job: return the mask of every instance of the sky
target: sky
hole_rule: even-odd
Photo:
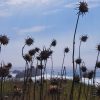
[[[41,49],[44,45],[48,48],[53,38],[57,40],[57,46],[54,48],[52,48],[54,51],[53,57],[55,69],[60,68],[62,64],[63,54],[63,52],[64,48],[68,46],[70,48],[70,52],[66,55],[65,64],[64,64],[68,69],[72,69],[72,43],[75,25],[76,22],[78,9],[77,9],[79,2],[83,0],[0,0],[0,34],[4,34],[8,36],[10,40],[8,45],[6,46],[2,46],[2,49],[1,56],[0,60],[6,62],[4,63],[11,62],[12,62],[14,68],[20,69],[24,68],[25,62],[22,57],[21,54],[21,50],[25,42],[25,40],[28,36],[33,37],[35,42],[34,42],[33,46],[29,47],[27,46],[25,49],[25,53],[32,48],[36,47],[40,47]],[[89,38],[87,42],[82,44],[81,51],[81,55],[84,62],[85,60],[86,66],[90,69],[94,69],[97,53],[96,47],[100,42],[100,0],[84,0],[88,3],[89,11],[86,15],[80,17],[77,33],[76,38],[76,51],[75,58],[77,58],[79,41],[81,35],[87,34]],[[51,64],[49,60],[48,65],[50,68]]]

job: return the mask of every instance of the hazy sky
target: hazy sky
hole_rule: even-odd
[[[2,51],[0,60],[4,60],[7,64],[7,62],[12,62],[14,68],[16,67],[20,68],[18,67],[24,68],[25,63],[21,56],[21,49],[24,44],[24,39],[28,37],[26,36],[31,36],[34,38],[35,42],[33,46],[31,46],[31,49],[32,48],[38,45],[41,49],[45,44],[48,48],[52,39],[56,39],[57,41],[57,45],[54,49],[54,53],[53,57],[54,61],[54,66],[56,67],[61,66],[63,55],[63,50],[67,45],[70,49],[70,53],[66,55],[65,66],[72,66],[72,42],[75,25],[77,16],[77,12],[78,12],[76,8],[79,1],[84,1],[82,0],[0,0],[0,34],[6,34],[10,39],[10,41],[8,45],[4,47],[3,45],[2,50]],[[88,2],[89,8],[89,12],[85,15],[80,17],[79,25],[76,38],[77,40],[76,54],[76,58],[78,57],[77,53],[79,42],[79,37],[83,34],[87,34],[89,37],[87,43],[83,43],[81,52],[83,60],[85,61],[88,68],[93,68],[95,64],[96,56],[97,55],[96,46],[100,41],[100,0],[83,0]],[[51,66],[50,62],[49,62],[48,66]],[[30,49],[30,47],[26,47],[28,48],[25,50]]]

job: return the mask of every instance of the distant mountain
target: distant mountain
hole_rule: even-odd
[[[13,74],[17,74],[21,72],[22,71],[16,70],[12,71]]]
[[[37,73],[36,76],[39,76],[40,75],[40,70],[38,69],[36,70],[36,68],[28,69],[26,71],[28,75],[31,75],[33,77],[35,76],[35,73]],[[21,72],[19,72],[16,74],[16,78],[23,78],[25,74],[25,70],[22,71]],[[16,71],[15,72],[16,72]],[[37,72],[36,72],[37,71]]]

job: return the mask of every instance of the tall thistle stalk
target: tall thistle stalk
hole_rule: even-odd
[[[40,85],[40,93],[39,97],[40,95],[39,100],[45,100],[43,99],[44,95],[43,97],[44,93],[43,94],[44,91],[43,90],[44,82],[43,77],[44,79],[44,74],[46,70],[46,66],[48,58],[52,56],[52,52],[51,48],[52,46],[56,46],[56,40],[53,40],[51,44],[49,49],[46,49],[44,46],[42,51],[41,49],[41,51],[37,57],[37,59],[40,63],[40,65],[38,65],[38,69],[39,68],[41,72]]]
[[[64,50],[64,54],[62,63],[61,72],[61,78],[62,80],[60,82],[60,86],[62,86],[63,77],[65,73],[66,68],[64,68],[64,64],[66,55],[69,51],[69,48],[67,46]],[[66,76],[65,75],[65,77],[66,77]]]
[[[98,51],[97,55],[96,62],[94,70],[93,81],[93,92],[95,89],[95,84],[96,72],[97,68],[100,68],[100,62],[97,60],[99,60],[100,50],[100,44],[98,45],[97,46],[97,51]],[[93,99],[95,100],[95,96]]]
[[[96,62],[94,71],[93,84],[95,87],[95,83],[96,71],[97,68],[100,68],[100,65],[98,61],[99,60],[100,50],[100,43],[97,47],[98,52]]]
[[[75,73],[75,61],[74,63],[75,57],[75,43],[77,30],[79,20],[80,16],[80,15],[84,15],[87,11],[88,13],[88,7],[87,3],[83,1],[84,2],[80,2],[79,4],[78,11],[79,9],[78,14],[78,15],[75,28],[73,40],[73,52],[72,56],[73,68],[73,77],[74,79]],[[74,81],[73,79],[72,85],[70,96],[70,100],[73,100],[73,96],[74,88]]]
[[[96,46],[98,47],[97,48],[98,52],[96,62],[94,70],[93,83],[93,90],[95,90],[95,85],[96,73],[97,68],[100,68],[100,62],[97,60],[99,60],[100,50],[100,44]],[[95,96],[94,99],[95,100]]]
[[[3,72],[2,62],[0,68],[0,72],[1,76],[0,74],[1,79],[0,92],[0,100],[3,100],[3,74],[2,76]],[[1,46],[3,45],[7,45],[9,42],[9,38],[5,35],[0,35],[0,54],[1,52]]]
[[[50,77],[52,80],[53,76],[53,72],[54,68],[53,67],[53,58],[51,54],[51,73]],[[55,47],[57,43],[58,42],[54,39],[53,39],[50,45],[49,49],[50,51],[51,47]]]
[[[30,54],[25,54],[24,56],[24,50],[26,45],[29,46],[31,46],[33,44],[34,40],[32,38],[28,37],[29,38],[25,39],[25,43],[23,47],[22,48],[22,56],[26,63],[25,66],[24,79],[23,89],[23,93],[22,100],[24,100],[26,88],[26,84],[28,77],[28,70],[29,66],[28,61],[30,63],[32,60],[32,58]]]
[[[87,35],[83,35],[83,37],[82,35],[80,39],[79,50],[79,58],[81,61],[81,54],[80,56],[81,52],[81,46],[82,42],[86,42],[88,38]],[[78,100],[80,100],[81,93],[82,83],[81,84],[82,80],[82,72],[81,67],[79,62],[80,75],[80,82],[81,80],[80,84],[78,97]]]
[[[63,75],[64,65],[66,53],[70,52],[69,51],[69,48],[67,46],[64,50],[63,62],[62,62],[61,75],[63,79]]]

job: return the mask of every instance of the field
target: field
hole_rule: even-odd
[[[27,83],[27,87],[25,91],[23,92],[23,82],[18,81],[20,80],[6,81],[4,84],[3,93],[3,97],[4,99],[2,100],[65,100],[69,100],[71,88],[72,81],[71,80],[67,80],[68,79],[64,80],[59,80],[57,86],[57,89],[56,86],[56,85],[52,85],[52,87],[55,87],[57,90],[50,91],[51,83],[48,79],[47,81],[45,80],[42,88],[43,88],[42,96],[41,98],[43,99],[40,99],[40,95],[41,83],[40,85],[39,80],[34,86],[34,83],[32,82],[28,84]],[[99,100],[100,97],[96,96],[95,95],[95,90],[93,94],[93,86],[87,85],[82,84],[80,94],[81,94],[80,100]],[[72,100],[78,100],[79,91],[80,85],[79,83],[75,83],[74,94],[73,98],[75,98]],[[34,95],[34,89],[35,91],[35,98]],[[23,98],[23,94],[24,92],[24,99]]]

